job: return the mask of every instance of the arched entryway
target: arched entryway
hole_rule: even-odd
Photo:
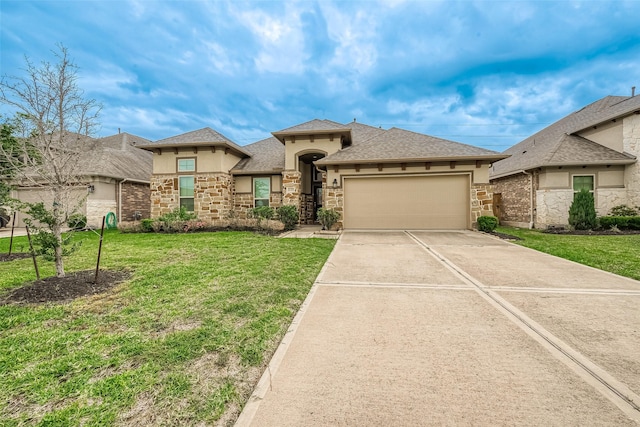
[[[313,162],[325,157],[326,153],[318,151],[311,151],[298,155],[298,169],[301,173],[300,204],[300,224],[314,224],[317,220],[317,210],[322,207],[322,191],[323,177],[322,172],[315,168]]]

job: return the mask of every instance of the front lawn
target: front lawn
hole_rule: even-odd
[[[227,425],[232,424],[334,245],[335,241],[319,239],[280,239],[243,232],[229,232],[167,235],[157,234],[124,234],[114,231],[105,235],[101,268],[132,271],[131,279],[104,293],[61,304],[27,305],[0,304],[0,425]],[[0,297],[34,278],[32,259],[0,262]],[[83,232],[73,237],[83,242],[81,249],[67,260],[67,272],[94,269],[98,238],[93,232]],[[55,274],[53,264],[39,259],[42,277]],[[9,239],[0,239],[0,252],[8,252]],[[17,238],[13,248],[27,247],[25,238]]]
[[[543,233],[539,231],[507,227],[498,227],[497,232],[516,236],[524,239],[513,242],[521,245],[603,270],[635,279],[640,281],[640,234],[628,235],[567,235]]]

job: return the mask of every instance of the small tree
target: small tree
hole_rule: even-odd
[[[596,228],[597,223],[596,220],[596,214],[593,194],[586,189],[582,189],[581,191],[575,194],[574,199],[569,210],[569,223],[575,230],[590,230]]]
[[[51,205],[40,202],[36,204],[23,203],[20,208],[31,213],[33,220],[32,225],[39,227],[39,232],[50,233],[52,238],[41,238],[52,248],[57,277],[64,277],[62,229],[71,215],[77,211],[82,201],[77,198],[86,184],[83,180],[83,167],[88,168],[92,160],[88,146],[91,142],[89,136],[97,125],[97,117],[101,106],[94,100],[84,98],[84,94],[77,84],[77,67],[70,59],[66,48],[60,45],[56,53],[57,63],[42,62],[39,68],[26,58],[25,76],[20,77],[3,75],[0,81],[0,102],[15,110],[22,126],[24,138],[17,138],[18,146],[12,152],[0,147],[0,159],[16,173],[15,180],[50,191],[52,200]]]

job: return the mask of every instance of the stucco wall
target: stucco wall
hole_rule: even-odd
[[[197,153],[194,153],[194,148],[179,148],[177,154],[171,149],[163,149],[161,155],[154,151],[153,160],[153,174],[169,174],[176,173],[178,158],[196,158],[196,172],[200,173],[227,172],[240,161],[241,158],[230,152],[225,153],[224,148],[216,147],[215,152],[209,147],[197,147]]]

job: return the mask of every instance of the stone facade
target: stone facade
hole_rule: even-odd
[[[150,218],[150,188],[149,184],[126,182],[119,186],[122,192],[118,199],[122,204],[121,209],[116,210],[121,213],[121,218],[118,218],[118,221],[131,221],[144,218]]]
[[[343,219],[344,197],[344,191],[342,187],[335,188],[331,187],[327,187],[326,182],[323,182],[323,207],[326,209],[332,209],[340,214],[340,219],[338,223],[334,226],[340,229],[343,228]]]
[[[301,179],[302,173],[294,170],[282,171],[283,178],[282,179],[282,205],[293,205],[297,207],[300,212],[300,201]]]
[[[471,188],[471,214],[472,226],[474,226],[477,222],[478,217],[483,216],[493,216],[493,200],[494,186],[490,184],[473,184]]]
[[[233,206],[234,210],[233,215],[240,219],[247,219],[249,211],[254,208],[254,202],[253,193],[235,193],[233,196]],[[273,192],[273,190],[270,194],[270,207],[277,208],[282,206],[282,192],[277,191]]]
[[[93,227],[101,228],[102,220],[103,216],[105,216],[110,212],[117,214],[117,205],[115,200],[103,199],[87,199],[86,204],[86,209],[87,225]]]
[[[544,189],[536,191],[536,201],[537,199],[535,222],[535,227],[543,229],[552,226],[564,226],[568,224],[568,212],[573,199],[573,189]]]
[[[531,220],[531,185],[532,177],[521,173],[493,180],[492,181],[494,188],[494,193],[501,193],[501,204],[500,209],[501,215],[500,222],[506,224],[524,227],[528,227]]]
[[[623,147],[624,151],[635,156],[640,159],[640,115],[635,114],[625,118],[623,121]],[[625,186],[627,189],[627,200],[626,204],[632,207],[636,206],[640,206],[640,164],[638,162],[627,166],[625,170]]]
[[[232,206],[231,181],[231,175],[224,173],[200,173],[194,177],[194,211],[199,219],[210,222],[228,217]],[[179,206],[179,187],[177,175],[154,175],[151,180],[150,190],[151,194],[151,217],[155,218],[172,211]]]

